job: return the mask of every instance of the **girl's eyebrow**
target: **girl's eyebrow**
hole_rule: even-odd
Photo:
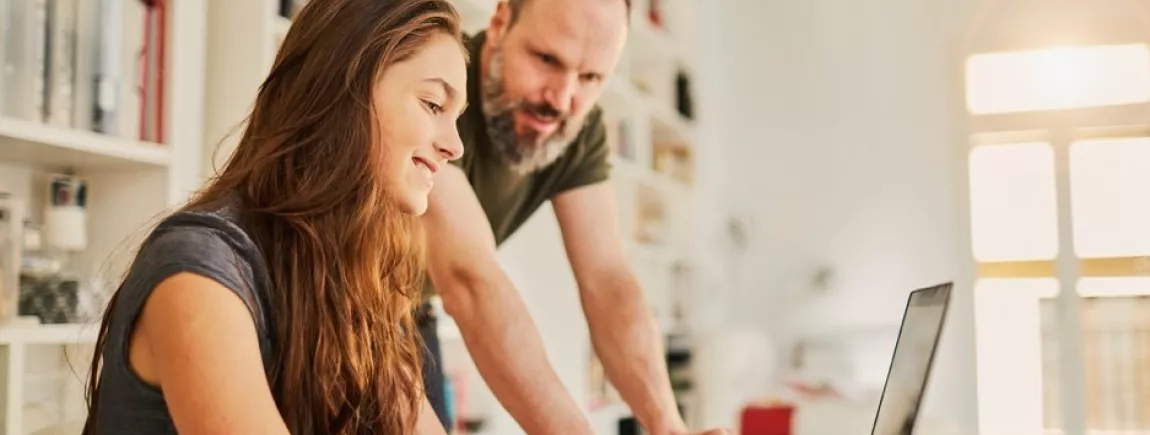
[[[424,79],[424,82],[438,83],[437,84],[441,85],[449,101],[455,101],[459,93],[454,87],[445,80],[439,77],[431,77]],[[465,99],[459,112],[462,114],[468,106],[468,101]]]

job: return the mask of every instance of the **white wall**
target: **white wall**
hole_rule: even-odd
[[[931,388],[926,413],[952,417],[968,429],[975,428],[973,334],[970,319],[968,232],[966,222],[963,133],[961,127],[961,39],[970,2],[939,0],[732,0],[721,3],[726,13],[723,34],[710,57],[726,68],[722,132],[708,138],[726,148],[729,179],[728,201],[735,207],[750,209],[755,220],[753,241],[736,281],[733,318],[754,323],[777,337],[794,328],[835,330],[898,323],[908,290],[948,280],[958,280],[959,290]],[[830,292],[804,308],[788,302],[790,292],[802,289],[814,267],[830,266],[835,273]],[[885,376],[885,361],[865,367],[867,377]],[[884,343],[871,351],[880,356],[891,349]]]

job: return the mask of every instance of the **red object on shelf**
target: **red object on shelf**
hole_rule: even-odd
[[[658,0],[650,0],[648,7],[648,19],[655,27],[660,28],[662,27],[662,16],[661,11]]]
[[[740,435],[791,435],[794,407],[789,405],[773,405],[767,406],[754,405],[744,408],[740,420]]]

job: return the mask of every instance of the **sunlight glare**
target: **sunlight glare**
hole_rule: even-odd
[[[975,114],[988,114],[1095,107],[1140,103],[1150,101],[1150,47],[1144,44],[1059,47],[1027,51],[976,54],[968,58],[966,66],[966,88],[968,109]]]

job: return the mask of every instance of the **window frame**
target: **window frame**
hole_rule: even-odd
[[[1058,322],[1059,358],[1058,372],[1061,425],[1064,434],[1086,434],[1088,427],[1086,360],[1084,352],[1082,310],[1083,298],[1077,290],[1080,279],[1099,277],[1150,277],[1150,255],[1107,258],[1079,258],[1075,253],[1070,171],[1070,150],[1073,143],[1086,139],[1121,136],[1150,137],[1150,125],[1146,116],[1150,111],[1150,102],[1124,105],[1010,113],[975,114],[963,103],[968,135],[966,159],[963,163],[965,181],[970,184],[972,176],[969,155],[977,147],[1008,143],[1041,141],[1049,143],[1054,153],[1057,232],[1057,255],[1050,260],[983,262],[973,256],[974,233],[967,231],[970,259],[974,265],[972,288],[976,288],[980,280],[1000,278],[1055,278],[1058,283],[1058,294],[1054,297],[1060,317]],[[968,210],[973,206],[973,199],[967,190],[964,202]],[[967,83],[964,76],[962,82],[964,99]],[[981,398],[987,392],[980,392],[976,395]],[[975,351],[981,348],[976,340]],[[969,212],[966,224],[971,224]],[[975,315],[975,328],[979,326]]]

